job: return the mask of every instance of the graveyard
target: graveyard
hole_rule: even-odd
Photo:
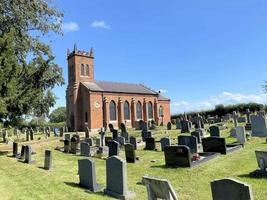
[[[128,190],[135,193],[134,199],[147,199],[146,187],[142,183],[142,177],[146,175],[149,176],[166,179],[170,182],[179,199],[185,200],[196,199],[211,199],[211,195],[210,182],[216,179],[232,178],[251,185],[253,193],[255,199],[263,199],[267,196],[266,185],[266,178],[252,178],[248,175],[258,167],[255,155],[255,150],[266,150],[266,139],[261,137],[252,137],[247,141],[242,149],[232,153],[224,155],[220,155],[208,161],[193,167],[165,167],[164,153],[161,149],[160,144],[160,139],[164,137],[170,137],[172,145],[177,144],[177,136],[190,135],[187,133],[181,133],[181,130],[175,129],[175,125],[172,125],[172,129],[168,131],[166,126],[158,126],[155,130],[151,130],[156,142],[156,150],[144,150],[145,144],[140,142],[135,153],[138,158],[134,163],[126,163],[127,175],[127,182]],[[71,154],[60,151],[58,147],[63,147],[64,143],[61,137],[56,137],[52,135],[47,139],[41,134],[35,136],[35,140],[29,142],[25,141],[18,144],[19,150],[22,145],[30,144],[33,152],[31,159],[32,163],[27,164],[20,161],[16,158],[12,157],[12,144],[0,144],[1,159],[0,160],[1,176],[0,183],[1,199],[44,199],[48,198],[55,199],[112,199],[112,197],[104,194],[103,190],[106,185],[106,168],[107,156],[100,157],[94,156],[89,158],[95,161],[96,179],[97,183],[102,186],[100,190],[92,192],[84,188],[79,185],[78,165],[78,161],[87,158],[78,154]],[[230,131],[235,124],[229,122],[224,124],[225,128],[220,131],[221,137],[225,138],[227,143],[233,143],[237,138],[229,137]],[[51,150],[53,155],[52,160],[52,166],[50,170],[43,170],[45,154],[45,150]],[[141,140],[140,130],[129,129],[128,134]],[[126,160],[123,146],[120,146],[119,156],[122,160]],[[84,132],[79,133],[81,141],[85,136]],[[112,137],[112,133],[108,131],[105,137]],[[98,135],[92,135],[93,140],[100,137]],[[21,139],[26,136],[20,135]]]

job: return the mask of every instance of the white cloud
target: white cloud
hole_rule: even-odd
[[[160,93],[167,93],[169,91],[165,89],[160,89],[160,91],[159,89]]]
[[[96,28],[98,28],[111,29],[110,25],[106,24],[106,22],[102,20],[101,21],[97,20],[96,20],[92,22],[91,27]]]
[[[78,24],[75,22],[70,22],[66,23],[63,23],[62,26],[63,31],[69,32],[74,31],[78,31],[80,29]]]
[[[261,94],[257,95],[253,94],[246,95],[238,93],[224,92],[223,92],[219,94],[214,96],[209,97],[207,100],[194,101],[190,102],[182,101],[175,101],[171,103],[171,107],[172,113],[180,113],[194,111],[199,111],[216,108],[215,107],[216,105],[221,104],[228,105],[232,104],[245,103],[253,102],[257,103],[266,104],[267,102],[267,95],[265,94]]]

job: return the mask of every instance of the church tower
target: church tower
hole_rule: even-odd
[[[81,120],[82,116],[79,112],[81,109],[81,105],[80,105],[82,101],[81,96],[81,82],[94,82],[94,55],[92,47],[89,52],[81,51],[77,50],[77,46],[75,44],[72,52],[68,51],[67,50],[68,72],[68,84],[66,94],[67,113],[68,117],[67,126],[71,128],[73,132],[76,131],[82,126],[78,124]]]

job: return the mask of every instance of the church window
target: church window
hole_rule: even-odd
[[[148,118],[151,119],[153,118],[153,106],[151,102],[148,102]]]
[[[129,104],[126,100],[124,103],[124,119],[126,120],[130,120],[130,109]]]
[[[136,118],[138,119],[142,119],[142,106],[140,101],[138,101],[136,105]]]
[[[110,111],[110,121],[115,121],[117,117],[116,116],[116,103],[112,100],[110,103],[109,107]]]

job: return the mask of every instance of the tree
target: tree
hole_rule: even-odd
[[[50,122],[53,123],[65,122],[66,120],[66,107],[59,107],[56,109],[50,114],[49,119]]]
[[[1,0],[0,5],[0,118],[16,123],[23,115],[33,114],[39,117],[44,115],[48,116],[49,112],[49,108],[55,104],[56,99],[55,95],[51,92],[55,85],[61,85],[65,83],[62,75],[62,70],[58,65],[54,63],[54,57],[49,45],[41,41],[42,36],[48,35],[49,32],[59,34],[61,33],[61,19],[63,14],[57,10],[52,6],[50,1],[44,0]]]

